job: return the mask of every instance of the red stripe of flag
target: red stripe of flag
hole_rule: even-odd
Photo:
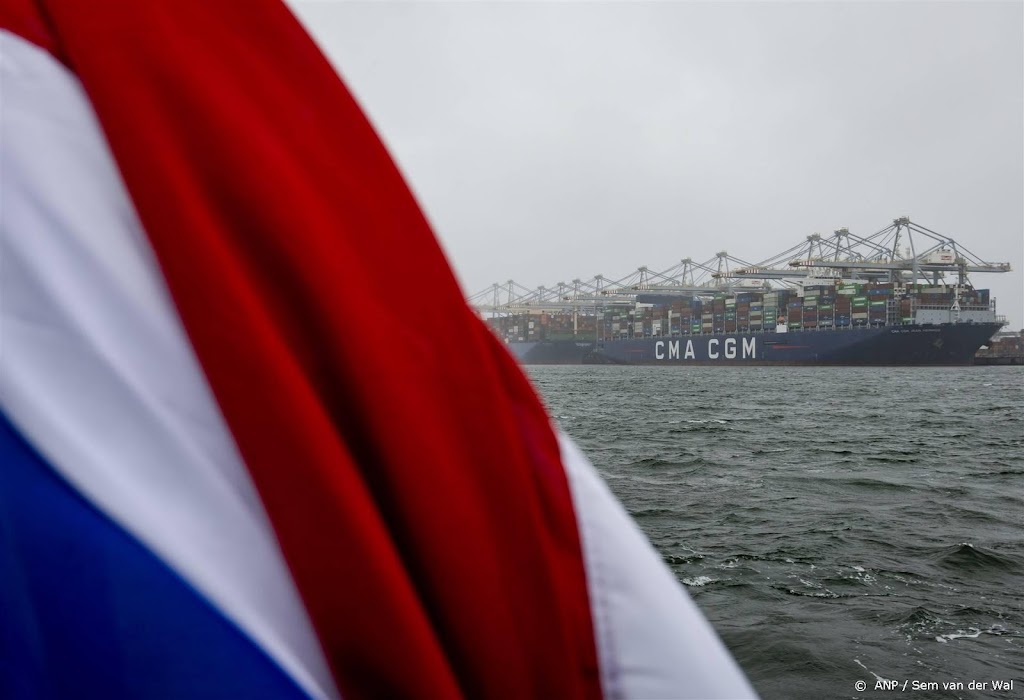
[[[584,569],[571,499],[548,418],[518,368],[469,309],[416,203],[371,127],[330,66],[284,6],[272,0],[141,2],[137,0],[41,0],[37,16],[28,0],[5,3],[29,8],[30,23],[0,12],[0,23],[59,56],[79,76],[95,108],[205,372],[260,492],[341,690],[346,697],[598,697],[600,691]]]

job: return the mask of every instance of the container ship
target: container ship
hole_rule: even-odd
[[[976,353],[1005,325],[988,290],[973,287],[970,274],[1009,272],[1008,263],[988,263],[976,257],[955,241],[903,218],[869,237],[858,237],[843,228],[826,238],[817,233],[775,257],[753,265],[722,252],[702,264],[688,258],[661,273],[644,266],[620,280],[608,281],[603,276],[529,290],[510,282],[485,290],[469,299],[514,356],[524,364],[813,365],[948,366],[972,364]]]

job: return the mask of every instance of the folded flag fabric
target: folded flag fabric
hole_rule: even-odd
[[[558,434],[519,368],[469,308],[414,198],[357,104],[301,27],[279,1],[0,0],[0,697],[331,698],[669,698],[750,697],[754,693],[712,630],[572,442]],[[410,281],[430,290],[429,306],[409,297]]]

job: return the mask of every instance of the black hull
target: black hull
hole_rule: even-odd
[[[973,364],[975,354],[1002,326],[996,323],[964,323],[966,324],[913,325],[835,330],[813,330],[782,333],[752,333],[621,339],[598,342],[580,340],[509,343],[508,347],[523,364],[553,365],[586,364],[661,365],[820,366],[967,366]]]

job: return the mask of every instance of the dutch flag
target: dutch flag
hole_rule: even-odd
[[[0,0],[0,698],[738,698],[754,694],[715,634],[582,455],[556,432],[521,371],[467,305],[424,217],[375,133],[342,83],[287,9],[273,0]],[[411,279],[431,291],[429,306],[408,296]]]

